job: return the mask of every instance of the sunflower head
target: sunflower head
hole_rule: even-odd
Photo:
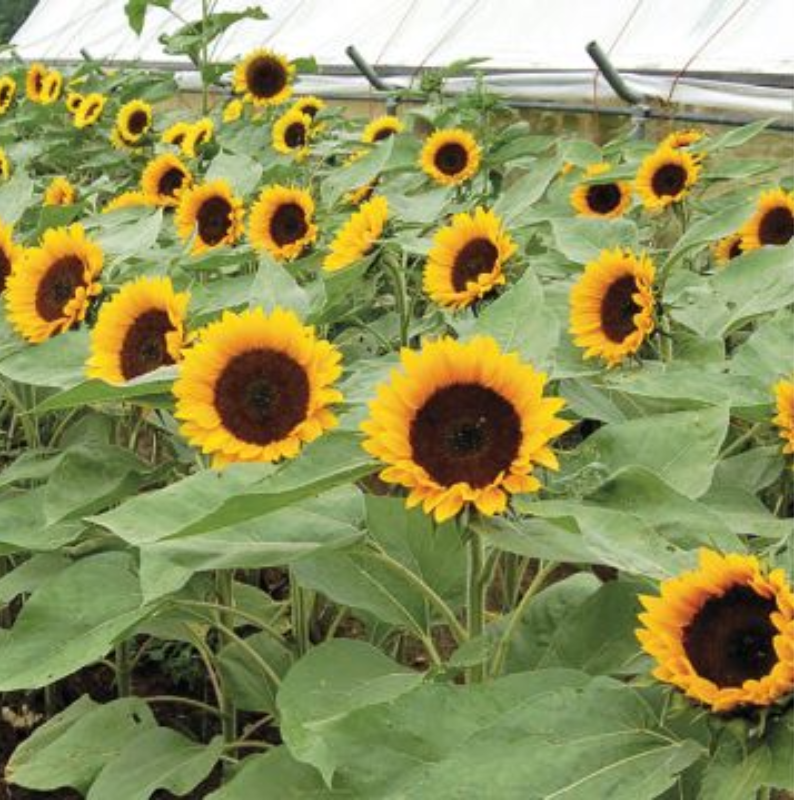
[[[474,176],[480,166],[481,151],[473,135],[468,131],[461,129],[445,129],[436,131],[427,138],[423,146],[420,157],[420,167],[435,181],[443,185],[454,186],[462,183]]]
[[[26,94],[28,99],[36,103],[40,102],[44,80],[47,74],[47,69],[44,64],[35,61],[29,68],[26,74]]]
[[[6,287],[7,281],[10,275],[22,258],[24,254],[23,248],[14,242],[13,233],[13,225],[3,223],[0,219],[0,293],[4,292]]]
[[[6,306],[9,322],[22,337],[32,343],[39,343],[83,321],[93,297],[100,293],[101,287],[98,281],[103,265],[103,255],[101,249],[86,237],[82,226],[76,224],[66,228],[49,229],[45,232],[40,246],[26,250],[22,262],[16,265],[7,281]]]
[[[141,189],[144,194],[158,199],[158,204],[166,206],[176,206],[181,193],[192,183],[192,176],[190,171],[179,158],[170,153],[157,156],[149,162],[142,173],[141,182]]]
[[[275,150],[281,153],[294,156],[299,159],[305,157],[309,151],[309,146],[312,133],[313,121],[311,117],[297,110],[291,109],[275,120],[272,131],[272,143]]]
[[[361,427],[367,435],[364,448],[387,465],[381,473],[382,480],[409,488],[408,506],[420,505],[440,523],[454,516],[466,505],[474,505],[482,514],[493,515],[506,509],[509,495],[536,491],[541,485],[531,472],[536,464],[557,470],[559,464],[548,444],[571,426],[556,415],[565,402],[543,396],[546,376],[520,361],[517,354],[502,354],[494,339],[478,336],[465,344],[448,338],[424,344],[420,351],[401,351],[403,370],[394,372],[389,382],[377,388],[377,398],[370,403],[370,417]]]
[[[427,294],[439,305],[455,309],[465,308],[506,282],[502,267],[516,250],[516,245],[504,230],[501,220],[491,211],[478,208],[473,215],[466,213],[456,214],[451,223],[437,232],[424,271],[423,286]]]
[[[11,106],[16,96],[17,86],[16,82],[10,75],[0,76],[0,115],[5,114]]]
[[[777,410],[777,415],[773,418],[773,422],[780,432],[780,436],[786,441],[782,452],[791,455],[794,451],[794,399],[793,378],[789,380],[781,380],[774,386]]]
[[[314,96],[303,96],[296,99],[292,106],[292,110],[296,110],[303,114],[315,119],[318,113],[324,109],[326,104],[321,98]]]
[[[645,207],[650,210],[659,210],[684,199],[693,185],[697,183],[700,173],[699,158],[686,150],[662,146],[643,160],[638,171],[635,183],[635,187]]]
[[[153,123],[153,113],[150,104],[139,99],[127,103],[119,110],[115,122],[115,131],[125,144],[130,146],[138,143],[144,138],[151,128]]]
[[[192,252],[198,254],[222,246],[235,244],[243,233],[243,224],[244,210],[242,201],[234,195],[230,185],[224,180],[217,180],[188,188],[181,194],[175,219],[179,236],[185,240],[192,239]]]
[[[65,100],[65,106],[67,110],[71,115],[75,114],[83,101],[84,95],[78,92],[72,91],[68,91]]]
[[[316,240],[318,230],[314,220],[315,205],[311,194],[303,189],[275,185],[264,188],[252,209],[249,224],[249,236],[252,246],[256,249],[271,254],[276,260],[289,261],[298,257],[304,249]]]
[[[162,142],[181,148],[188,132],[192,125],[185,121],[180,121],[175,123],[165,130],[161,138]]]
[[[386,115],[378,118],[370,122],[365,128],[362,134],[362,140],[364,143],[371,144],[388,138],[403,131],[403,124],[398,118],[392,115]]]
[[[570,330],[577,346],[584,349],[584,358],[601,357],[611,366],[620,363],[624,358],[637,352],[646,338],[655,328],[654,310],[655,304],[653,289],[656,270],[647,254],[636,255],[632,252],[617,249],[602,251],[597,260],[588,264],[578,282],[573,286],[570,297]]]
[[[374,196],[359,207],[339,230],[330,246],[330,250],[323,263],[323,268],[327,271],[337,271],[351,265],[368,254],[380,238],[388,220],[389,210],[387,199],[381,196]]]
[[[123,383],[161,367],[178,362],[186,339],[185,322],[189,300],[189,293],[176,293],[169,278],[152,278],[144,277],[123,286],[119,292],[101,306],[96,324],[91,333],[91,352],[86,367],[88,377],[95,378],[114,384]]]
[[[39,102],[45,105],[49,105],[55,103],[60,98],[63,86],[63,76],[57,69],[47,72],[42,82],[41,90],[39,96]]]
[[[742,247],[742,234],[739,232],[735,232],[718,241],[713,247],[713,255],[716,266],[720,267],[724,266],[734,259],[741,255],[744,251]]]
[[[187,126],[184,136],[180,140],[180,146],[184,155],[189,158],[197,157],[199,148],[211,142],[214,134],[214,122],[208,117],[204,117],[196,122]]]
[[[94,125],[100,118],[103,112],[106,102],[106,96],[96,92],[85,95],[75,112],[73,121],[76,128],[82,129]]]
[[[742,249],[746,251],[754,250],[767,245],[779,246],[788,243],[793,237],[794,211],[793,192],[787,192],[779,188],[761,193],[756,212],[745,224],[742,229]]]
[[[660,146],[663,146],[674,149],[678,149],[695,145],[706,137],[706,133],[698,129],[686,129],[671,132],[661,141]]]
[[[51,182],[46,189],[43,200],[44,206],[61,205],[70,205],[76,202],[76,191],[74,187],[66,177],[62,176],[57,176]]]
[[[283,56],[270,50],[260,48],[253,51],[238,63],[234,71],[234,92],[242,95],[256,106],[280,105],[292,95],[292,85],[295,69]]]
[[[232,98],[225,106],[222,113],[222,119],[224,123],[231,123],[239,120],[242,116],[244,109],[244,103],[238,98]]]
[[[7,155],[2,147],[0,147],[0,176],[3,180],[7,180],[10,176],[11,172],[11,167],[10,162]]]
[[[631,203],[631,191],[630,186],[627,182],[613,180],[605,183],[595,182],[578,184],[573,190],[570,198],[573,209],[581,216],[597,217],[609,219],[618,217],[625,213]],[[585,179],[594,179],[609,171],[612,167],[606,163],[599,163],[588,166],[584,174]]]
[[[210,325],[201,332],[198,343],[186,352],[174,388],[177,418],[182,421],[181,430],[190,443],[213,455],[215,467],[238,461],[271,462],[296,456],[304,443],[311,442],[337,423],[330,406],[342,401],[341,393],[332,387],[341,374],[341,354],[327,341],[317,339],[312,328],[305,327],[292,312],[277,308],[268,316],[259,308],[236,314],[225,312],[221,320]]]
[[[121,209],[136,207],[152,207],[160,204],[158,198],[140,191],[127,191],[113,198],[103,207],[103,213],[112,212]]]
[[[702,549],[699,568],[662,583],[660,595],[639,597],[646,611],[638,617],[644,626],[636,632],[643,649],[656,660],[654,676],[681,689],[688,697],[710,706],[713,711],[726,712],[741,706],[768,706],[790,693],[793,687],[793,594],[781,569],[764,573],[755,557],[736,554],[723,555]]]

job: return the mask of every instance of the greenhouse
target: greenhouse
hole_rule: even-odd
[[[794,326],[794,4],[789,0],[273,0],[1,0],[0,25],[0,800],[406,800],[791,800],[794,796],[793,696]]]

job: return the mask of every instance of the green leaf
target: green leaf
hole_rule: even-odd
[[[262,166],[252,158],[243,154],[230,154],[222,151],[210,162],[206,175],[206,180],[224,179],[232,186],[234,193],[240,197],[248,196],[258,186],[263,170]]]
[[[535,203],[542,197],[553,179],[561,167],[560,159],[555,158],[531,160],[523,175],[508,187],[500,196],[493,209],[506,225],[511,226]]]
[[[350,164],[342,167],[334,172],[322,182],[321,193],[323,202],[328,205],[332,204],[345,193],[369,183],[382,171],[389,160],[393,150],[395,137],[390,137],[373,146],[367,154]],[[392,211],[390,206],[390,216]]]
[[[39,728],[15,750],[6,768],[5,778],[12,784],[39,791],[51,791],[64,787],[72,787],[84,795],[104,766],[121,752],[125,746],[141,733],[155,728],[156,722],[146,702],[138,698],[124,698],[100,706],[85,695],[64,711],[54,717]]]
[[[63,555],[56,553],[47,553],[33,556],[0,578],[0,605],[9,603],[19,595],[30,593],[51,580],[71,564],[70,560]]]
[[[81,330],[58,335],[40,344],[28,346],[18,352],[0,360],[0,374],[13,381],[28,385],[63,389],[72,387],[84,381],[86,360],[89,354],[89,339],[87,331]]]
[[[118,552],[91,556],[77,562],[35,591],[25,604],[3,645],[0,663],[0,691],[38,688],[51,683],[101,658],[120,637],[149,612],[141,606],[141,593],[131,556]]]
[[[283,680],[278,695],[282,735],[294,756],[315,766],[329,784],[337,764],[328,751],[325,739],[326,726],[335,725],[337,720],[357,710],[394,701],[420,684],[423,679],[422,675],[396,663],[378,650],[363,642],[342,639],[332,641],[315,648],[295,664]]]
[[[172,0],[128,0],[125,6],[125,12],[130,26],[137,35],[141,35],[143,29],[146,11],[149,6],[158,7],[168,9],[172,4]]]
[[[597,145],[590,141],[575,139],[571,139],[566,142],[561,149],[561,155],[564,162],[576,165],[584,168],[596,163],[603,161],[603,154],[601,149]]]
[[[586,264],[596,258],[602,250],[618,248],[637,248],[639,241],[638,229],[635,223],[626,219],[605,220],[601,219],[565,218],[551,220],[557,249],[570,260],[576,263]]]
[[[0,187],[0,218],[7,224],[12,224],[18,221],[32,201],[34,187],[33,183],[26,173],[22,171],[16,171],[9,180]]]
[[[86,800],[148,800],[160,789],[179,796],[186,795],[208,776],[223,752],[224,744],[222,737],[217,736],[207,745],[196,743],[177,732],[165,727],[155,727],[140,732],[138,736],[128,741],[120,753],[106,764],[89,791]]]
[[[259,269],[253,280],[250,296],[250,307],[262,307],[268,313],[278,307],[294,311],[302,321],[307,317],[310,309],[310,299],[306,290],[300,286],[286,267],[267,256],[261,255]]]
[[[707,152],[713,152],[723,149],[728,149],[741,146],[768,128],[775,120],[773,117],[768,119],[760,120],[734,128],[715,138],[703,145],[703,149]]]

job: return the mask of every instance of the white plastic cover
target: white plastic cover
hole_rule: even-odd
[[[595,38],[624,72],[663,71],[670,77],[635,75],[631,82],[652,94],[680,102],[763,113],[791,114],[792,89],[766,89],[729,81],[682,78],[674,88],[674,77],[684,72],[792,76],[794,0],[531,0],[272,0],[261,4],[270,17],[267,21],[245,20],[229,30],[218,43],[214,57],[232,61],[255,46],[267,45],[294,57],[313,55],[322,67],[350,67],[344,48],[354,43],[370,63],[402,70],[408,80],[421,67],[443,66],[461,58],[486,57],[485,68],[499,71],[489,82],[516,98],[587,101],[608,95],[608,87],[594,81],[593,65],[584,49],[587,42]],[[176,16],[161,8],[149,8],[141,38],[130,30],[124,11],[125,0],[42,0],[12,40],[22,58],[55,61],[80,60],[82,47],[96,59],[182,66],[180,59],[165,55],[157,37],[181,25]],[[358,77],[329,78],[315,77],[306,84],[313,88],[335,87],[345,94],[357,92],[365,85]],[[174,13],[185,19],[197,19],[201,0],[173,0]],[[238,10],[254,4],[253,0],[217,0],[216,10]]]

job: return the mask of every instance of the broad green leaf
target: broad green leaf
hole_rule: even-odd
[[[89,354],[89,339],[87,330],[62,333],[38,345],[32,345],[0,361],[0,375],[19,383],[40,387],[46,387],[63,389],[73,387],[85,380],[85,364]]]
[[[721,135],[712,139],[708,143],[703,145],[703,149],[708,152],[713,152],[718,150],[739,147],[767,129],[769,125],[776,120],[768,118],[730,129]]]
[[[561,150],[562,158],[564,162],[576,165],[584,168],[603,160],[602,150],[595,144],[589,141],[577,139],[572,139],[565,142]]]
[[[155,729],[156,722],[146,702],[138,698],[119,699],[100,706],[85,695],[64,711],[54,717],[37,730],[15,750],[6,768],[6,778],[12,784],[39,791],[50,791],[65,787],[73,787],[84,795],[101,770],[133,740],[143,732]]]
[[[210,181],[218,179],[223,179],[231,185],[235,195],[242,197],[250,195],[259,184],[263,170],[260,164],[252,158],[243,154],[230,154],[223,151],[218,154],[211,162],[206,173],[206,180]]]
[[[47,491],[44,485],[24,492],[6,494],[0,500],[0,546],[4,545],[12,552],[17,551],[38,552],[55,550],[79,537],[85,526],[80,520],[69,520],[48,525],[45,516],[44,503]]]
[[[371,182],[384,168],[391,156],[396,137],[389,137],[373,146],[366,155],[334,172],[322,182],[321,193],[323,201],[327,204],[332,204],[345,193]],[[392,211],[391,206],[389,210],[390,216]]]
[[[258,271],[253,281],[250,298],[250,307],[262,307],[268,313],[279,307],[294,311],[302,321],[309,314],[310,302],[307,291],[300,286],[285,265],[279,263],[267,256],[261,255]]]
[[[51,683],[101,658],[121,636],[149,612],[142,607],[139,582],[130,556],[118,552],[91,556],[77,562],[35,591],[23,607],[10,634],[3,644],[0,662],[0,690],[7,691],[38,688]]]
[[[420,684],[424,676],[392,661],[378,650],[363,642],[343,639],[334,640],[315,648],[295,664],[283,680],[278,696],[282,735],[295,757],[316,767],[329,783],[337,765],[328,752],[325,739],[325,728],[357,710],[394,701]]]
[[[146,11],[149,6],[164,8],[170,8],[173,0],[128,0],[125,6],[125,12],[130,26],[137,35],[141,34],[143,29]]]
[[[88,792],[87,800],[149,800],[159,789],[179,796],[186,795],[208,776],[223,752],[224,744],[222,737],[216,737],[207,745],[194,742],[176,731],[163,727],[150,727],[127,742],[122,750],[113,760],[109,759]]]
[[[33,196],[33,183],[24,171],[16,171],[9,180],[0,187],[0,218],[7,224],[16,223],[30,204]]]
[[[585,264],[598,257],[602,250],[620,248],[636,248],[638,244],[638,229],[632,221],[625,219],[608,220],[584,218],[553,219],[552,224],[557,249],[573,262]]]
[[[9,603],[19,595],[33,592],[40,586],[50,581],[70,565],[71,561],[65,556],[58,553],[44,553],[30,558],[0,578],[0,606]]]
[[[511,226],[535,203],[543,196],[551,182],[561,168],[560,160],[556,158],[532,159],[524,174],[520,177],[505,190],[495,204],[493,210],[507,226]]]

